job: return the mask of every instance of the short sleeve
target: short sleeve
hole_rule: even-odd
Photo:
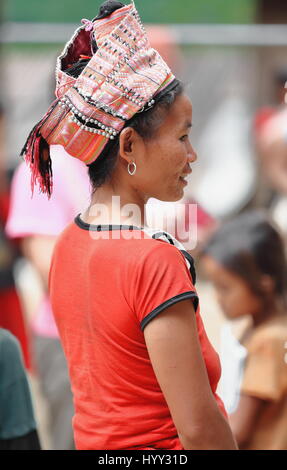
[[[163,241],[157,241],[155,245],[148,255],[140,259],[136,279],[136,285],[134,291],[134,309],[142,331],[148,323],[161,312],[168,307],[178,302],[190,298],[192,301],[196,312],[198,305],[198,297],[186,262],[184,256],[179,249]]]
[[[277,401],[281,398],[283,394],[287,392],[287,365],[284,359],[284,344],[277,338],[267,337],[257,338],[248,348],[249,352],[247,356],[241,386],[241,392],[253,396],[264,399]]]

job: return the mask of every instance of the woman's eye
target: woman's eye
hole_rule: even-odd
[[[180,140],[183,141],[189,136],[187,135],[185,135],[181,137]]]

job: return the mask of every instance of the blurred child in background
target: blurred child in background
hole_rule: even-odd
[[[235,397],[237,390],[239,395],[235,406],[229,416],[231,426],[240,449],[287,449],[287,320],[286,297],[286,265],[283,241],[275,227],[264,211],[253,210],[244,213],[225,223],[214,233],[202,250],[201,261],[204,272],[214,285],[219,303],[227,320],[233,320],[249,316],[250,322],[237,342],[236,356],[241,367],[234,363],[228,373],[224,370],[225,358],[222,358],[222,376],[225,381],[222,394],[223,401],[225,401],[224,390],[232,387]],[[222,337],[223,342],[236,346],[236,337],[231,342],[229,337]],[[234,383],[234,371],[238,372],[237,383]],[[223,344],[222,351],[227,351]]]

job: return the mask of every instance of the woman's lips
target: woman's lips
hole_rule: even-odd
[[[189,183],[182,177],[179,178],[179,179],[183,184],[187,185]]]
[[[192,170],[190,170],[190,172],[184,175],[179,177],[180,181],[186,184],[188,184],[188,181],[187,183],[186,179],[191,172],[192,174]]]

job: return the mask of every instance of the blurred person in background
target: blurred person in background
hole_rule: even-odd
[[[287,105],[283,105],[280,109],[265,117],[265,118],[256,122],[256,147],[260,170],[262,175],[264,186],[271,190],[271,197],[269,201],[266,201],[264,205],[268,207],[274,219],[284,233],[287,241],[287,219],[286,215],[287,211]]]
[[[272,104],[266,105],[260,108],[257,112],[255,116],[255,129],[261,125],[266,120],[276,113],[276,112],[285,107],[286,103],[287,83],[287,68],[281,68],[276,70],[273,76],[273,89],[272,87],[273,92],[272,94],[273,100]]]
[[[18,340],[6,329],[0,328],[0,375],[1,379],[0,384],[0,450],[41,450],[34,414],[30,389],[25,370],[21,348]]]
[[[229,420],[240,449],[251,450],[287,450],[287,342],[286,263],[283,241],[275,226],[263,210],[250,210],[222,224],[205,245],[200,257],[203,270],[215,288],[219,304],[228,322],[222,332],[221,356],[222,370],[222,387],[221,396],[229,413]],[[235,320],[247,316],[251,320],[239,339],[232,337],[231,325]]]
[[[283,106],[287,104],[287,95],[286,97],[287,91],[287,67],[279,69],[278,70],[275,75],[275,100],[278,104],[278,106]]]
[[[47,291],[47,283],[52,251],[57,236],[89,200],[89,181],[86,169],[75,159],[67,159],[65,150],[60,146],[51,146],[51,152],[55,157],[53,168],[55,178],[59,183],[50,201],[39,192],[32,198],[27,185],[29,171],[24,161],[19,164],[14,173],[11,186],[11,196],[10,209],[6,211],[8,217],[5,231],[10,240],[16,241],[20,248],[22,253],[35,269],[39,277],[42,287],[42,299],[28,327],[31,332],[31,345],[32,361],[47,408],[49,442],[52,449],[74,449],[74,445],[71,421],[73,414],[73,408],[72,397],[66,362],[53,316]],[[75,192],[75,187],[82,189]]]
[[[59,338],[59,334],[54,319],[48,295],[47,287],[51,256],[57,236],[74,217],[76,213],[84,207],[89,199],[89,182],[86,168],[76,159],[67,158],[65,150],[60,146],[51,146],[51,153],[54,157],[53,170],[57,186],[49,202],[41,192],[35,192],[32,199],[27,180],[30,176],[28,167],[24,162],[20,163],[13,177],[11,189],[11,204],[6,229],[7,235],[12,239],[19,239],[21,248],[23,254],[36,270],[42,283],[43,293],[42,300],[32,319],[31,327],[32,333],[32,357],[42,393],[47,406],[48,426],[49,439],[53,450],[74,450],[74,445],[71,421],[74,411],[66,361]]]
[[[5,116],[4,107],[0,105],[0,327],[8,330],[18,338],[21,346],[26,369],[31,372],[32,368],[30,353],[30,332],[27,326],[22,305],[19,298],[15,283],[14,268],[15,261],[19,255],[19,246],[17,242],[13,243],[7,238],[4,229],[8,216],[10,200],[9,190],[10,180],[10,176],[6,169],[7,165],[5,147]]]
[[[254,121],[254,137],[255,151],[258,159],[259,175],[259,184],[258,193],[256,197],[256,205],[265,207],[269,209],[273,218],[287,236],[287,220],[286,216],[287,206],[287,104],[287,68],[282,68],[277,70],[274,76],[274,80],[273,103],[262,107],[257,111]]]

